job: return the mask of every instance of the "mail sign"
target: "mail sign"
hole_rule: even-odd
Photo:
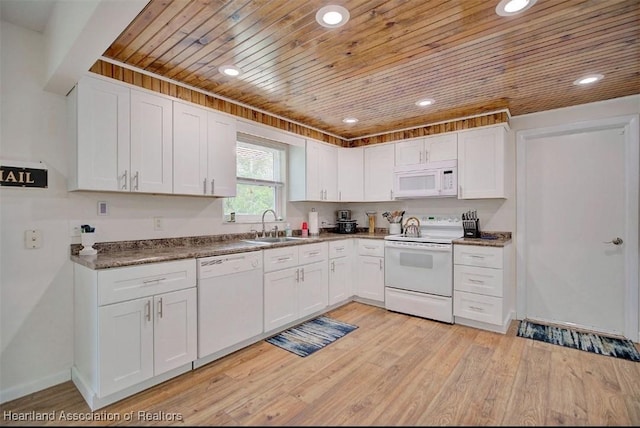
[[[6,162],[2,162],[0,165],[0,186],[19,187],[23,187],[48,188],[48,169],[42,167],[43,164],[34,164],[41,167],[17,166],[11,166],[6,164]]]

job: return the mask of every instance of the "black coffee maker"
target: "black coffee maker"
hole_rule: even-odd
[[[357,221],[351,219],[351,210],[339,210],[336,212],[337,222],[336,220],[337,226],[337,233],[348,234],[352,233],[356,233],[356,229]]]

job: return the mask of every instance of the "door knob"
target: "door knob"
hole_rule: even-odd
[[[617,237],[611,241],[603,242],[606,243],[610,243],[616,245],[621,245],[624,241],[619,237]]]

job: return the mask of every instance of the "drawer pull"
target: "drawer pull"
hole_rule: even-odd
[[[154,283],[156,283],[156,284],[162,281],[164,281],[167,279],[165,278],[156,278],[158,279],[145,280],[142,282],[146,285]]]
[[[472,283],[479,284],[484,284],[484,281],[480,280],[476,280],[476,279],[469,278],[468,281]]]
[[[316,256],[320,254],[320,251],[315,251],[308,253],[308,256]]]
[[[375,250],[378,248],[374,246],[370,246],[364,245],[364,248],[367,249],[371,250]]]
[[[486,256],[471,254],[472,255],[468,255],[473,258],[484,259],[485,257]]]
[[[469,308],[477,311],[484,312],[484,308],[475,306],[469,306]]]
[[[278,259],[277,257],[277,262],[282,263],[280,262],[285,262],[291,260],[291,257],[279,257]]]

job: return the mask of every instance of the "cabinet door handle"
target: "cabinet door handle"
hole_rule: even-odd
[[[296,269],[296,282],[299,282],[300,280],[300,269]]]
[[[335,272],[335,261],[332,261],[331,264],[331,271],[334,272]]]
[[[127,182],[128,170],[125,170],[123,176],[123,183],[121,188],[122,190],[126,190],[127,188]]]
[[[211,182],[211,195],[214,195],[215,191],[214,193],[214,185],[215,179],[212,179]]]
[[[379,261],[379,269],[382,270],[383,268],[383,261],[381,258]]]
[[[301,281],[305,282],[304,281],[304,268],[302,268],[300,269],[301,273]]]
[[[427,150],[425,150],[425,162],[428,162],[429,160],[429,151]]]
[[[206,195],[207,191],[207,181],[206,177],[203,181],[203,194]]]
[[[339,198],[337,198],[341,201],[342,200],[341,197],[341,191],[339,191]]]
[[[158,312],[160,318],[164,317],[163,316],[163,307],[162,298],[160,298],[158,304],[159,307]]]
[[[135,175],[131,177],[131,189],[137,191],[139,188],[139,171],[136,171]],[[135,186],[134,188],[133,182],[135,179]]]
[[[419,163],[422,163],[422,151],[420,151],[419,154]]]
[[[463,186],[459,185],[459,196],[462,197],[463,195],[462,187]]]
[[[148,300],[145,306],[146,318],[149,323],[151,320],[151,302],[152,301]]]
[[[393,198],[393,190],[390,190],[390,200],[394,199]]]

